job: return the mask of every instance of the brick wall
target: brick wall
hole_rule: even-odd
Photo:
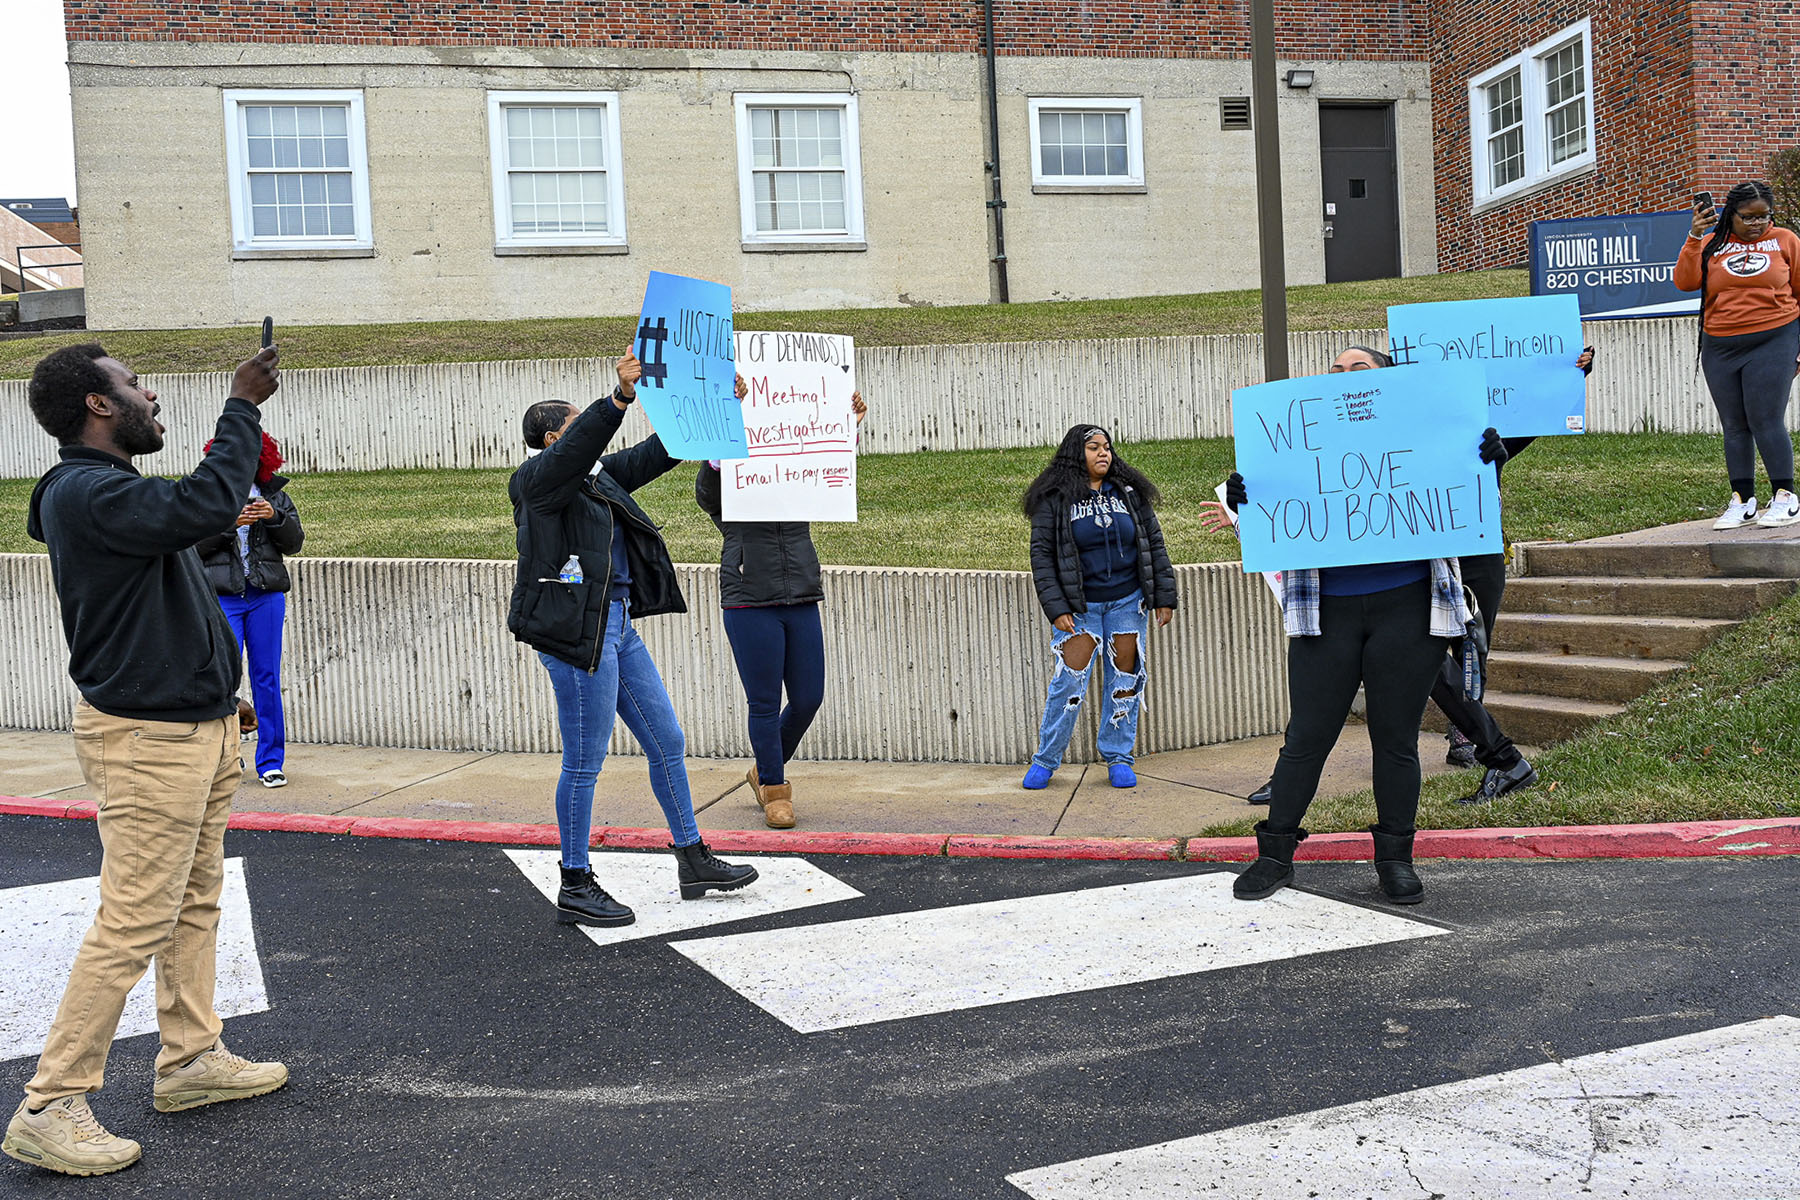
[[[822,0],[799,6],[783,0],[621,0],[615,4],[555,0],[364,0],[360,2],[312,3],[299,0],[63,0],[70,41],[321,42],[347,44],[544,46],[634,49],[687,48],[973,53],[982,49],[983,11],[979,0],[921,0],[876,4],[858,0]],[[1006,54],[1210,58],[1247,57],[1249,39],[1245,0],[995,0],[996,41]],[[1425,6],[1405,0],[1280,0],[1277,5],[1278,41],[1282,54],[1297,58],[1423,59]]]
[[[1587,4],[1518,0],[1452,0],[1437,11],[1431,51],[1438,190],[1440,270],[1522,265],[1527,255],[1530,221],[1686,207],[1694,187],[1695,97],[1694,41],[1688,16],[1689,0],[1600,0]],[[1580,20],[1591,18],[1597,163],[1593,172],[1539,194],[1522,197],[1477,215],[1473,213],[1467,80]]]
[[[1745,179],[1767,180],[1769,155],[1776,149],[1795,146],[1800,139],[1800,5],[1790,0],[1747,9],[1714,0],[1692,0],[1695,56],[1694,91],[1698,122],[1697,149],[1699,178],[1718,197]]]

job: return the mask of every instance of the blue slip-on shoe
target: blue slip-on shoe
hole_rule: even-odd
[[[1052,777],[1053,771],[1036,764],[1031,764],[1022,781],[1022,788],[1029,790],[1041,790],[1046,788]]]
[[[1123,763],[1113,763],[1108,765],[1109,782],[1113,788],[1119,789],[1135,787],[1139,783],[1131,765]]]

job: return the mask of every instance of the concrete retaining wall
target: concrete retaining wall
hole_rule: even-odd
[[[1101,420],[1128,441],[1227,436],[1230,389],[1262,380],[1261,337],[1256,335],[863,348],[857,354],[858,379],[873,408],[864,432],[864,450],[872,453],[1051,445],[1076,421]],[[614,377],[606,360],[527,361],[288,371],[267,416],[295,471],[514,466],[521,458],[519,418],[527,404],[554,396],[579,403],[610,390]],[[1695,366],[1692,320],[1597,321],[1585,327],[1599,358],[1590,386],[1589,425],[1593,432],[1717,432],[1717,418]],[[168,448],[144,462],[148,471],[179,474],[196,461],[230,383],[227,373],[149,377],[160,393],[170,431]],[[22,380],[0,381],[0,479],[36,476],[54,460],[54,447],[31,420]],[[1338,350],[1351,343],[1385,345],[1381,330],[1298,333],[1289,340],[1294,374],[1322,372]],[[631,415],[624,437],[635,439],[648,433],[641,414]],[[1800,409],[1789,409],[1790,427],[1800,429]]]
[[[426,748],[540,752],[558,749],[552,693],[539,662],[504,629],[513,566],[505,562],[299,558],[290,563],[294,578],[283,674],[291,740]],[[1019,763],[1031,754],[1051,667],[1048,633],[1026,573],[832,567],[826,573],[827,700],[803,752],[813,758]],[[1246,578],[1233,563],[1178,567],[1182,606],[1169,629],[1151,632],[1147,655],[1150,677],[1138,746],[1144,754],[1275,732],[1286,722],[1284,643],[1277,611],[1260,579]],[[651,618],[639,624],[675,701],[694,757],[749,756],[745,706],[719,616],[716,566],[678,567],[691,613]],[[75,699],[46,557],[0,554],[0,660],[12,664],[15,684],[0,691],[0,728],[66,729]],[[1089,717],[1071,747],[1071,761],[1092,760],[1094,725]],[[615,752],[637,753],[622,727],[613,738]]]

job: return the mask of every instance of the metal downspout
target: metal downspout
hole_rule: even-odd
[[[998,114],[996,70],[996,50],[994,26],[994,0],[983,0],[987,65],[987,88],[991,141],[990,159],[984,164],[992,179],[992,197],[985,203],[993,217],[995,253],[991,261],[998,269],[998,291],[1001,304],[1010,302],[1003,212],[1006,206],[1003,196],[1001,173],[1001,153]]]

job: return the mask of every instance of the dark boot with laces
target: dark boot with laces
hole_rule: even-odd
[[[636,920],[633,910],[612,898],[597,882],[591,868],[571,869],[565,867],[561,869],[562,884],[557,900],[559,919],[565,923],[601,926],[619,926],[631,924]]]
[[[698,899],[710,890],[729,891],[744,887],[757,880],[758,872],[753,866],[730,864],[716,857],[703,840],[686,846],[669,846],[678,859],[680,895],[683,900]]]
[[[1378,826],[1371,826],[1370,831],[1374,844],[1374,858],[1380,889],[1389,900],[1397,904],[1417,904],[1423,900],[1423,886],[1413,866],[1414,833],[1396,834],[1385,832]]]
[[[1261,900],[1292,882],[1294,875],[1292,864],[1295,851],[1299,843],[1307,838],[1308,832],[1302,829],[1286,834],[1268,832],[1266,820],[1254,825],[1259,855],[1248,869],[1238,876],[1233,885],[1234,897],[1244,900]]]

